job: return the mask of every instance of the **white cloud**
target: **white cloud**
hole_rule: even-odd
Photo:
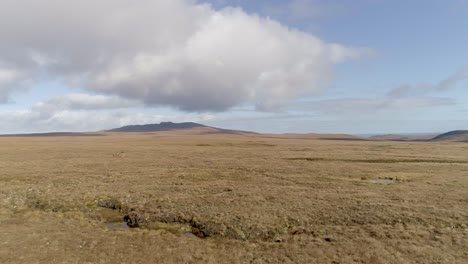
[[[361,56],[364,51],[336,44],[327,43],[312,35],[289,28],[275,21],[246,13],[239,9],[231,8],[215,10],[209,6],[186,0],[99,0],[64,1],[46,0],[1,0],[0,8],[0,65],[18,71],[22,77],[9,85],[0,84],[0,98],[7,98],[12,91],[11,87],[23,80],[36,78],[43,73],[67,84],[103,94],[114,95],[141,101],[148,105],[167,105],[190,111],[221,111],[243,103],[256,103],[265,110],[272,110],[292,99],[303,96],[316,95],[326,88],[332,78],[333,66],[338,63]]]

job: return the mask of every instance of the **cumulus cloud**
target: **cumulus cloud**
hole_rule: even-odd
[[[332,43],[327,43],[312,35],[289,28],[273,20],[244,12],[236,8],[213,9],[210,5],[188,0],[93,0],[71,1],[39,0],[1,0],[0,8],[0,74],[0,99],[6,100],[14,87],[27,80],[47,76],[61,81],[70,86],[83,88],[96,93],[119,96],[143,102],[147,105],[167,105],[188,111],[222,111],[243,103],[257,103],[262,110],[272,110],[290,100],[298,97],[316,95],[326,88],[332,78],[333,65],[361,56],[366,51]],[[14,79],[7,74],[15,70]]]

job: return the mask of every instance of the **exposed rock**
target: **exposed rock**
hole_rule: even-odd
[[[107,208],[115,210],[119,210],[122,208],[122,204],[116,199],[104,199],[106,200],[102,200],[98,201],[97,205],[100,207]]]
[[[124,220],[130,228],[135,228],[140,227],[140,224],[141,220],[137,213],[135,211],[131,211],[126,215],[124,216]]]

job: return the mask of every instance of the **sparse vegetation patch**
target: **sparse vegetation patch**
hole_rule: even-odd
[[[426,263],[428,258],[440,263],[464,263],[468,249],[467,159],[466,143],[416,143],[386,142],[384,148],[381,141],[346,141],[273,138],[234,135],[198,136],[165,136],[124,134],[94,137],[26,138],[20,139],[0,138],[2,148],[0,202],[0,232],[2,239],[0,250],[0,263],[95,263],[97,255],[102,262],[163,263],[177,255],[175,262],[236,263],[330,263],[334,260],[345,263]]]

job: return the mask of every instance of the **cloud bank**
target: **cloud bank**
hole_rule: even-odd
[[[40,102],[34,105],[33,109],[42,112],[46,111],[69,110],[92,110],[115,109],[121,109],[141,106],[140,102],[121,98],[116,96],[93,95],[83,94],[70,94],[66,95],[53,97],[44,102]]]
[[[38,102],[30,108],[21,110],[0,111],[0,133],[21,133],[63,131],[96,131],[114,128],[126,125],[156,123],[163,121],[173,121],[177,122],[194,121],[205,122],[213,117],[208,114],[191,114],[175,112],[168,115],[156,114],[149,111],[143,111],[139,102],[112,96],[80,94],[68,94],[68,95],[53,97],[42,102]],[[137,109],[140,111],[131,111],[131,108]]]
[[[324,114],[368,114],[373,115],[378,112],[399,111],[404,112],[412,110],[456,105],[458,103],[455,98],[435,96],[430,95],[439,92],[444,92],[458,88],[462,84],[468,79],[468,66],[466,66],[444,79],[434,84],[420,85],[414,85],[404,84],[389,90],[385,95],[377,97],[365,97],[343,98],[323,100],[303,101],[298,103],[291,108],[295,110],[308,111]]]
[[[454,89],[465,80],[468,80],[468,66],[466,66],[456,72],[445,79],[436,84],[428,85],[403,85],[395,88],[391,90],[387,93],[387,97],[392,98],[404,98],[414,96],[418,96],[425,95],[431,93],[448,91]]]
[[[149,106],[167,105],[186,111],[223,111],[240,104],[253,103],[263,110],[273,110],[292,99],[319,94],[331,82],[334,65],[361,56],[365,51],[327,42],[309,34],[289,28],[273,20],[244,12],[236,8],[214,9],[209,5],[187,0],[92,0],[70,1],[42,0],[2,0],[0,6],[0,102],[6,102],[11,94],[21,87],[45,77],[60,81],[71,87],[78,87],[98,94],[113,95],[140,101]]]
[[[393,112],[397,111],[404,112],[415,110],[446,106],[451,106],[457,104],[455,99],[443,97],[421,97],[399,98],[379,97],[377,98],[345,98],[325,100],[306,102],[298,105],[297,108],[301,110],[308,110],[323,114],[359,114],[374,115],[380,112]]]

